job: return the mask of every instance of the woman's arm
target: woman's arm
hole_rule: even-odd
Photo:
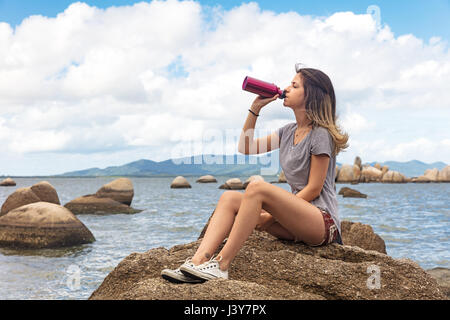
[[[311,155],[311,162],[309,178],[307,185],[299,192],[295,195],[297,196],[309,202],[310,202],[319,196],[322,190],[327,174],[330,158],[326,155]]]
[[[241,133],[238,146],[238,152],[245,154],[257,154],[257,145],[254,140],[254,130],[256,122],[257,117],[250,112],[248,112],[248,115]],[[255,99],[250,108],[255,114],[259,114],[262,108],[269,103],[277,99],[279,95],[278,94],[273,97],[269,98],[262,98],[259,96]]]

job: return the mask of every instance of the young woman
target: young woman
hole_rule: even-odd
[[[296,74],[291,83],[285,90],[286,94],[283,104],[294,112],[296,122],[289,123],[266,137],[253,140],[253,133],[257,117],[264,106],[277,99],[278,95],[265,99],[258,96],[253,102],[242,132],[239,144],[239,152],[246,154],[256,154],[265,153],[280,148],[280,163],[292,192],[263,181],[250,182],[244,193],[236,191],[225,191],[220,198],[201,243],[195,254],[177,269],[173,270],[166,269],[162,271],[163,278],[173,282],[198,282],[218,278],[228,279],[228,268],[239,250],[255,228],[269,233],[281,239],[299,241],[312,246],[320,246],[335,242],[342,244],[340,233],[340,223],[335,188],[335,178],[336,156],[340,151],[348,147],[348,135],[342,132],[336,124],[336,100],[333,86],[328,76],[320,70],[296,66]],[[227,241],[216,257],[212,256],[227,236]]]

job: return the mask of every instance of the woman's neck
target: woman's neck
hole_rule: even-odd
[[[302,111],[296,111],[295,113],[297,125],[298,130],[299,129],[305,129],[309,127],[311,125],[312,121],[311,121],[307,118],[306,113],[303,109]]]

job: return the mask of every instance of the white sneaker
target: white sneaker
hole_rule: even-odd
[[[205,281],[206,280],[197,279],[184,275],[180,270],[180,268],[178,268],[173,270],[171,269],[166,269],[162,270],[161,275],[163,278],[171,282],[176,283],[201,283]],[[182,265],[183,266],[194,266],[189,257]]]
[[[210,260],[197,266],[190,264],[184,264],[180,267],[180,271],[186,276],[196,279],[203,280],[224,279],[228,279],[228,270],[224,271],[220,270],[219,265],[220,260],[221,262],[222,256],[218,261],[216,256]]]
[[[200,283],[204,282],[204,280],[196,279],[187,276],[183,274],[180,270],[180,268],[178,268],[173,270],[171,269],[166,269],[162,270],[161,274],[162,278],[174,283]]]

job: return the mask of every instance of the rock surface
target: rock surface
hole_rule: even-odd
[[[4,180],[0,182],[0,186],[16,186],[16,182],[12,179],[11,178],[8,178],[4,179]]]
[[[378,182],[380,181],[382,177],[382,170],[374,167],[368,166],[362,169],[360,177],[360,182]]]
[[[415,299],[419,300],[432,299],[446,299],[435,279],[409,259],[395,259],[375,251],[367,251],[355,246],[332,244],[321,247],[311,247],[298,243],[278,240],[266,233],[254,231],[238,253],[229,270],[229,280],[215,280],[200,284],[173,284],[161,278],[160,273],[164,268],[178,268],[187,257],[191,257],[199,245],[200,241],[175,246],[168,250],[164,248],[156,248],[143,253],[133,253],[120,262],[116,268],[108,275],[98,289],[93,292],[90,299],[241,299],[290,299],[294,300],[307,299]],[[380,289],[374,289],[370,271],[374,266],[380,269]]]
[[[368,225],[357,222],[345,221],[341,221],[341,226],[342,240],[345,245],[357,246],[365,250],[371,250],[386,254],[386,248],[384,240],[380,236],[374,232],[372,227]]]
[[[386,183],[406,183],[407,181],[406,177],[402,174],[396,171],[388,170],[382,177],[381,182]]]
[[[60,201],[57,193],[56,190],[49,182],[45,181],[38,182],[40,183],[35,184],[30,187],[31,189],[34,193],[40,200],[41,201],[52,203],[60,205]]]
[[[17,208],[22,206],[40,201],[39,197],[32,191],[30,187],[26,187],[22,188],[19,188],[9,195],[1,207],[0,216],[2,216],[6,214],[10,211]]]
[[[95,195],[86,195],[75,199],[65,204],[64,207],[65,207],[75,214],[95,214],[99,215],[106,214],[132,214],[137,213],[143,211],[141,210],[135,209],[129,206],[109,198],[99,198]]]
[[[241,190],[245,189],[243,184],[241,180],[238,178],[230,178],[232,179],[228,179],[221,187],[220,185],[220,189],[235,190]]]
[[[198,179],[195,181],[198,183],[216,183],[217,181],[217,180],[214,176],[210,175],[206,175],[202,176]]]
[[[446,294],[447,298],[450,298],[450,269],[441,267],[438,267],[428,270],[427,269],[427,273],[431,275],[437,282],[441,287],[444,294]]]
[[[450,164],[443,168],[443,169],[439,171],[438,180],[440,182],[450,182]]]
[[[14,248],[51,248],[71,246],[92,242],[96,239],[86,227],[76,216],[67,209],[59,205],[46,202],[36,202],[15,209],[0,217],[0,246]]]
[[[177,176],[172,182],[170,186],[170,188],[191,188],[191,186],[187,180],[187,179],[182,176]]]
[[[354,189],[353,189],[346,187],[342,187],[338,193],[338,194],[343,196],[344,197],[364,198],[367,198],[367,195],[360,192]]]
[[[129,178],[118,178],[111,182],[102,186],[95,194],[98,198],[109,198],[126,205],[130,207],[134,194],[134,190],[132,182]]]

